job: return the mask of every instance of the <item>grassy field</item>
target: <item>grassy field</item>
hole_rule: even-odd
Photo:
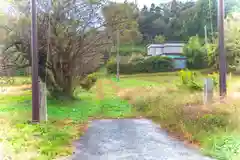
[[[155,121],[156,122],[161,124],[161,127],[165,128],[170,134],[177,138],[185,141],[189,144],[200,147],[204,153],[220,160],[228,160],[239,159],[240,143],[238,125],[240,121],[238,117],[240,113],[238,107],[240,104],[240,100],[231,97],[232,93],[239,92],[239,87],[240,77],[236,76],[228,76],[229,96],[225,101],[225,103],[220,103],[217,98],[212,105],[204,106],[203,101],[202,92],[189,90],[188,88],[176,87],[180,80],[176,73],[160,73],[158,74],[142,74],[126,76],[122,76],[121,80],[116,84],[119,86],[125,86],[125,84],[132,84],[133,87],[127,89],[123,89],[119,94],[120,97],[127,100],[144,116]],[[198,81],[203,81],[204,76],[200,76]],[[219,93],[215,93],[216,97]]]
[[[95,118],[113,118],[130,117],[133,115],[131,106],[128,102],[110,94],[101,99],[97,99],[96,90],[93,90],[89,92],[78,90],[77,95],[81,99],[71,102],[62,102],[48,99],[48,115],[49,119],[48,123],[34,124],[30,124],[31,116],[31,92],[26,92],[21,95],[17,94],[7,95],[0,95],[0,118],[1,126],[0,135],[1,139],[0,144],[4,144],[5,148],[5,155],[11,155],[13,160],[29,159],[34,160],[51,160],[55,158],[71,154],[73,150],[72,145],[73,140],[80,137],[80,136],[86,129],[88,120]],[[110,88],[109,93],[113,92]],[[18,80],[17,83],[21,80]]]
[[[80,99],[73,102],[61,102],[48,99],[48,110],[49,122],[35,125],[28,123],[31,118],[31,94],[28,90],[21,95],[0,95],[0,119],[1,125],[0,138],[0,142],[6,146],[7,154],[12,155],[14,160],[28,159],[43,160],[51,160],[55,158],[71,154],[73,149],[71,145],[73,140],[79,137],[86,129],[88,120],[95,118],[114,118],[135,117],[142,116],[153,120],[158,123],[169,132],[173,136],[192,144],[199,146],[204,153],[221,160],[237,159],[238,153],[240,149],[240,138],[238,135],[238,116],[240,113],[237,107],[240,103],[238,99],[228,99],[225,104],[221,104],[216,101],[213,105],[205,106],[202,103],[202,93],[198,91],[193,91],[186,88],[178,87],[179,79],[177,72],[170,73],[144,74],[121,76],[119,83],[113,76],[111,76],[99,79],[95,86],[88,92],[82,90],[78,90],[75,95]],[[238,87],[239,77],[233,76],[231,79],[231,92],[238,91]],[[18,85],[22,83],[24,78],[17,79],[14,85]],[[203,76],[198,79],[202,80]]]
[[[145,54],[147,53],[146,46],[142,45],[124,44],[126,45],[121,45],[119,49],[120,55],[127,56],[127,55],[131,55],[133,53],[141,54]]]

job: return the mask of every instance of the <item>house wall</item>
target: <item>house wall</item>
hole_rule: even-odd
[[[183,53],[183,47],[177,47],[173,46],[175,47],[171,46],[165,46],[163,49],[163,53],[169,54],[174,53]]]
[[[179,54],[183,53],[183,47],[181,46],[163,46],[165,47],[158,46],[160,47],[154,46],[150,46],[148,49],[148,55],[157,56],[155,55],[168,54],[174,54],[178,53]]]
[[[150,55],[154,56],[163,54],[163,48],[161,47],[150,47],[148,50],[148,55]]]

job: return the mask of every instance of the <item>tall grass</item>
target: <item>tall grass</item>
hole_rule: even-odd
[[[240,123],[240,118],[238,118],[240,114],[240,110],[235,108],[240,105],[240,101],[232,100],[225,104],[217,104],[209,106],[203,106],[202,97],[201,92],[192,92],[188,90],[184,90],[181,88],[166,86],[168,87],[153,86],[155,87],[137,87],[130,89],[126,89],[119,93],[120,97],[127,100],[140,112],[146,117],[151,119],[161,124],[161,126],[171,133],[173,133],[182,139],[186,140],[190,143],[196,144],[203,148],[202,151],[206,154],[221,160],[230,160],[237,156],[240,149],[240,140],[236,133],[239,133],[237,129]]]

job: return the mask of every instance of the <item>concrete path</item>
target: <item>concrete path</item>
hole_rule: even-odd
[[[198,151],[185,147],[182,142],[177,141],[172,139],[168,137],[167,133],[160,129],[158,125],[154,124],[152,121],[144,119],[123,119],[119,120],[99,120],[93,121],[90,125],[88,130],[85,134],[80,140],[75,143],[76,150],[71,160],[212,160],[211,158],[205,157],[201,155]]]

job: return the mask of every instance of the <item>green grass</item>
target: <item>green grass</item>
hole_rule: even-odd
[[[15,76],[17,77],[1,77],[0,82],[1,83],[0,86],[10,86],[8,85],[12,86],[16,86],[21,85],[31,84],[31,78],[29,77],[19,76]],[[11,81],[7,81],[9,80],[11,79]]]
[[[220,160],[236,160],[240,158],[239,154],[240,146],[240,138],[239,133],[231,133],[231,134],[228,132],[220,132],[220,133],[215,135],[213,134],[208,137],[205,137],[205,139],[203,145],[208,149],[203,149],[203,153],[204,152],[208,155],[212,156]]]
[[[0,120],[2,119],[7,122],[3,126],[7,131],[0,131],[1,139],[6,144],[12,146],[13,151],[12,153],[13,159],[20,159],[18,156],[23,158],[22,152],[35,153],[33,160],[51,160],[57,157],[72,154],[72,141],[77,138],[83,133],[83,129],[89,118],[99,117],[110,118],[120,118],[133,115],[132,108],[128,102],[117,97],[107,96],[101,101],[96,99],[94,91],[86,92],[82,91],[78,93],[80,99],[69,102],[59,101],[48,99],[48,115],[49,119],[48,123],[34,124],[30,124],[28,120],[31,120],[31,93],[29,92],[23,95],[18,95],[0,96]]]
[[[155,121],[156,122],[161,124],[161,127],[166,128],[169,132],[173,132],[183,138],[191,142],[199,144],[204,154],[208,155],[220,160],[236,160],[240,158],[239,151],[240,153],[240,142],[239,131],[235,129],[234,125],[229,121],[232,116],[232,113],[236,113],[238,117],[240,113],[235,111],[229,106],[238,106],[240,105],[239,101],[231,101],[226,104],[215,106],[208,106],[212,108],[211,113],[204,113],[200,108],[202,104],[202,92],[192,92],[183,87],[172,89],[179,81],[180,79],[175,71],[170,73],[147,74],[125,75],[121,76],[121,80],[115,83],[123,88],[130,88],[131,86],[138,87],[135,92],[134,90],[127,94],[126,92],[125,99],[129,100],[138,111],[140,111],[142,115]],[[197,110],[188,113],[183,110],[184,106],[189,105],[196,106]],[[231,86],[235,86],[235,83],[239,82],[239,76],[233,76],[230,82]],[[204,75],[201,75],[198,79],[199,82],[203,81]],[[225,113],[226,108],[230,109],[230,113]],[[152,89],[146,89],[145,86],[152,86]],[[236,120],[232,120],[238,124],[240,123]],[[202,113],[198,117],[198,112]],[[195,118],[191,118],[195,114]]]
[[[146,51],[146,46],[142,45],[137,45],[127,44],[123,44],[125,45],[121,45],[119,49],[120,55],[125,56],[132,55],[132,53],[142,54],[146,54],[147,50]]]
[[[239,151],[240,138],[238,135],[239,132],[233,130],[233,126],[229,121],[229,114],[223,114],[220,112],[216,114],[205,114],[194,119],[189,119],[189,115],[183,112],[183,107],[187,104],[199,107],[202,102],[201,93],[197,92],[193,93],[185,88],[177,88],[176,85],[180,79],[175,71],[170,73],[144,74],[121,76],[119,82],[117,82],[115,76],[110,76],[102,79],[103,83],[102,90],[104,97],[102,100],[96,99],[96,94],[100,90],[96,85],[88,92],[80,90],[76,91],[76,95],[79,99],[71,102],[65,101],[48,100],[48,110],[49,122],[36,125],[27,123],[31,118],[31,93],[27,91],[24,95],[10,96],[0,96],[0,120],[6,120],[0,125],[7,131],[0,130],[1,141],[11,145],[14,150],[14,154],[21,156],[21,152],[38,152],[41,154],[34,160],[53,160],[55,157],[68,155],[72,153],[72,149],[71,145],[73,140],[80,137],[83,133],[85,125],[90,118],[114,118],[133,117],[140,114],[161,124],[161,126],[169,131],[177,132],[186,139],[200,142],[204,154],[209,155],[221,160],[238,160],[236,151]],[[116,91],[113,85],[119,87],[121,91],[127,89],[133,89],[131,92],[127,93],[126,98],[116,96]],[[238,83],[239,77],[234,76],[232,81]],[[18,84],[21,84],[24,78],[19,78]],[[230,108],[227,103],[223,108]],[[106,83],[110,80],[112,84]],[[236,102],[235,107],[240,104]],[[190,134],[190,138],[185,136]],[[232,101],[229,105],[233,105]]]
[[[117,82],[117,85],[122,88],[126,88],[146,86],[153,86],[160,85],[159,83],[152,81],[151,82],[144,80],[140,79],[128,78],[120,78],[119,82]],[[112,80],[116,82],[115,78],[111,78],[114,79]]]

